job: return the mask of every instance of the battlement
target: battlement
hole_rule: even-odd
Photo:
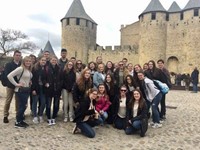
[[[113,46],[115,47],[111,46],[104,46],[106,47],[101,46],[97,46],[96,49],[98,51],[108,51],[106,52],[110,51],[114,51],[112,52],[119,51],[125,51],[129,50],[127,51],[137,52],[138,50],[138,46],[134,45],[130,46],[132,45],[124,45],[122,46],[118,45]]]

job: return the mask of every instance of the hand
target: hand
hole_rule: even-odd
[[[22,83],[17,83],[16,87],[23,87],[25,85]]]
[[[32,95],[37,95],[36,91],[34,91],[36,90],[32,91]]]
[[[131,120],[127,121],[131,124],[132,124]]]
[[[49,87],[49,83],[46,83],[45,86],[46,87],[48,88]]]

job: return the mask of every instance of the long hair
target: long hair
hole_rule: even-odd
[[[87,90],[92,87],[92,81],[91,76],[86,82],[85,75],[85,74],[87,71],[90,72],[90,69],[86,68],[83,70],[82,71],[80,77],[77,81],[78,88],[82,91]]]
[[[103,94],[106,98],[107,100],[109,97],[107,93],[105,85],[102,83],[100,83],[97,88],[98,90],[98,94],[99,92],[100,94],[99,89],[100,86],[104,86],[104,93]]]
[[[30,72],[32,69],[32,62],[30,66],[30,67],[27,68],[25,65],[25,63],[28,59],[29,60],[31,61],[31,57],[29,56],[25,56],[22,61],[21,67],[22,66],[24,68],[28,69]]]
[[[65,65],[64,70],[65,73],[69,73],[71,69],[74,73],[75,72],[74,67],[74,66],[73,62],[69,60]],[[70,69],[68,68],[68,64],[71,63],[72,63],[72,68]]]
[[[104,82],[105,86],[107,84],[109,84],[110,87],[110,94],[112,94],[113,95],[115,91],[114,79],[112,74],[108,73],[109,74],[106,74]],[[106,81],[107,76],[110,76],[111,80],[111,82],[109,83]],[[108,92],[108,91],[107,90],[107,92]]]
[[[133,95],[132,99],[129,103],[129,108],[133,108],[134,102],[135,104],[134,92],[136,91],[140,93],[139,106],[140,109],[143,108],[145,102],[141,91],[138,89],[134,89],[133,91]]]
[[[44,58],[45,58],[46,61],[46,57],[42,56],[40,57],[39,57],[37,62],[35,63],[33,67],[35,69],[33,70],[38,70],[40,66],[40,60]]]

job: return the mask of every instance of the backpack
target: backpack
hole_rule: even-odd
[[[7,85],[7,81],[8,81],[7,77],[5,73],[5,70],[3,70],[1,74],[1,82],[4,87],[8,86]]]
[[[162,93],[163,94],[167,94],[169,92],[169,88],[167,84],[162,82],[158,80],[153,80],[153,81],[155,85]]]

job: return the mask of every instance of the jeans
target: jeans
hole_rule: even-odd
[[[66,118],[70,117],[68,118],[73,118],[74,116],[74,109],[73,105],[74,105],[72,94],[72,92],[68,92],[67,90],[63,89],[63,95],[62,93],[63,101],[64,117]]]
[[[100,114],[100,118],[104,124],[105,121],[108,117],[108,113],[106,112],[102,113],[104,114]]]
[[[141,121],[139,120],[134,121],[132,124],[133,125],[125,129],[125,133],[128,135],[135,133],[133,132],[139,130],[141,125]]]
[[[126,118],[122,118],[117,115],[117,116],[114,121],[113,123],[114,123],[115,128],[120,129],[124,129],[126,124]]]
[[[162,98],[162,94],[160,91],[155,97],[152,102],[152,112],[153,122],[155,123],[159,123],[160,121],[160,117],[158,109],[158,106]]]
[[[85,122],[81,122],[77,123],[77,127],[81,130],[81,133],[87,137],[92,138],[96,137],[95,136],[95,132],[92,128],[92,127],[97,126],[103,123],[102,122],[100,119],[95,119],[93,120],[89,120]]]
[[[19,122],[23,121],[24,117],[24,113],[26,109],[28,98],[30,94],[31,93],[19,92],[14,93],[16,94],[18,103],[18,109],[16,117],[16,121]]]
[[[39,116],[42,116],[43,114],[43,110],[44,112],[46,102],[44,92],[43,94],[43,89],[41,85],[40,87],[39,96],[38,94],[36,95],[32,95],[32,108],[33,116],[36,117],[37,115],[37,108],[38,106],[37,105],[38,101],[40,105],[39,106],[39,114],[38,112]]]
[[[198,92],[198,88],[197,84],[193,84],[193,92],[197,92],[196,93]]]
[[[164,115],[165,117],[166,113],[166,105],[165,100],[166,94],[163,94],[162,97],[160,104],[161,108],[160,113],[160,118],[163,118]]]
[[[54,97],[48,97],[46,101],[46,110],[47,118],[50,119],[54,119],[58,116],[57,115],[59,108],[59,103],[60,97],[56,96]],[[53,114],[51,118],[51,111],[52,99],[53,101]]]

